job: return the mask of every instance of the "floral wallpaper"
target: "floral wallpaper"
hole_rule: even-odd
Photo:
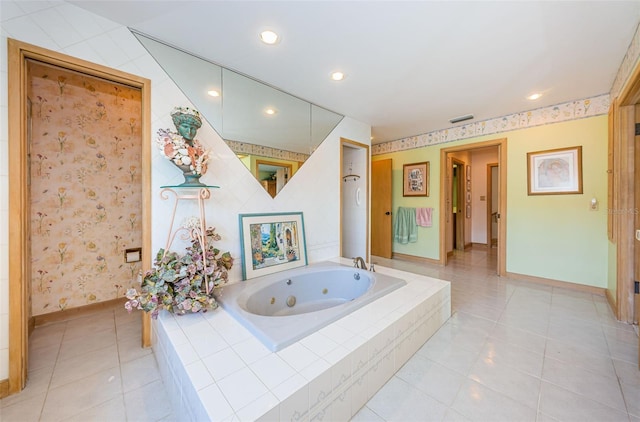
[[[142,247],[141,134],[141,97],[140,90],[86,75],[57,68],[31,61],[29,71],[30,75],[29,98],[31,102],[31,170],[32,315],[40,315],[121,297],[137,278],[142,262],[124,263],[124,249]]]
[[[610,102],[608,93],[599,96],[512,114],[500,117],[435,131],[423,134],[378,144],[372,146],[372,155],[377,155],[450,142],[478,136],[495,134],[508,131],[588,117],[596,116],[608,113]]]

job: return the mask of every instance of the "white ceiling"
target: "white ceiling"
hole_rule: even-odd
[[[608,93],[640,20],[640,1],[525,1],[502,2],[474,1],[280,1],[102,1],[80,0],[71,3],[212,61],[256,78],[316,104],[372,125],[373,143],[402,138],[452,126],[448,119],[472,113],[477,121],[596,95]],[[273,46],[263,45],[257,34],[266,27],[281,34],[281,41]],[[335,70],[345,71],[347,78],[341,82],[330,81],[329,74]],[[524,98],[536,90],[545,93],[542,98],[533,102]]]

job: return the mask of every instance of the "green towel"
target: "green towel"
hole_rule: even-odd
[[[394,240],[402,244],[406,244],[410,242],[417,242],[417,234],[418,228],[416,221],[416,208],[409,208],[399,207],[396,216],[394,224]]]

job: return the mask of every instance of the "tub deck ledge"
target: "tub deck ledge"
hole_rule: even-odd
[[[376,272],[404,279],[407,284],[277,352],[272,352],[220,307],[214,311],[177,317],[164,311],[153,324],[153,347],[163,381],[171,399],[175,414],[190,420],[349,420],[451,316],[450,282],[376,265]],[[338,258],[331,261],[351,265],[351,260]]]

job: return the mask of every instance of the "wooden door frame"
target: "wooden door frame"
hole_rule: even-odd
[[[345,146],[356,149],[360,149],[365,151],[365,163],[366,169],[365,171],[366,185],[365,189],[366,195],[365,201],[366,205],[366,238],[365,242],[366,254],[363,258],[368,262],[370,262],[370,234],[371,230],[370,223],[370,170],[371,164],[370,146],[356,141],[340,137],[340,180],[340,199],[341,203],[340,208],[340,213],[339,244],[340,256],[342,256],[343,246],[342,232],[343,218],[343,209],[342,205],[343,189],[344,164],[343,155]]]
[[[638,62],[617,97],[611,100],[610,117],[609,121],[613,126],[610,134],[613,138],[613,169],[608,169],[614,175],[609,187],[613,192],[608,216],[613,220],[609,223],[612,230],[612,236],[611,240],[616,246],[616,293],[614,298],[610,290],[606,291],[609,302],[618,320],[632,324],[634,320],[634,273],[635,249],[638,245],[635,239],[635,213],[623,210],[635,210],[635,166],[640,164],[635,161],[635,106],[640,104],[640,62]]]
[[[26,102],[27,96],[27,60],[31,59],[141,89],[142,115],[142,218],[143,251],[142,268],[150,268],[151,264],[151,138],[150,134],[151,122],[151,81],[147,79],[69,56],[12,39],[8,39],[8,142],[9,180],[9,241],[8,245],[9,263],[9,377],[8,394],[14,394],[22,390],[26,384],[28,327],[29,321],[28,296],[30,243],[29,238],[30,226],[29,207],[30,193],[27,181],[29,176]],[[143,346],[150,346],[150,319],[143,316]]]
[[[498,146],[499,184],[499,211],[500,217],[498,223],[498,242],[497,265],[497,274],[500,276],[506,276],[506,246],[507,242],[506,231],[507,203],[506,198],[507,193],[506,189],[507,171],[507,138],[500,138],[494,140],[465,144],[453,147],[440,149],[440,211],[439,222],[440,228],[439,263],[445,267],[447,263],[446,236],[447,190],[449,186],[447,160],[448,154],[454,152],[478,149],[493,146]]]
[[[492,249],[492,212],[493,206],[492,195],[493,191],[492,180],[493,179],[492,172],[492,168],[495,167],[500,168],[498,163],[488,163],[487,166],[487,203],[487,245],[488,249]]]

